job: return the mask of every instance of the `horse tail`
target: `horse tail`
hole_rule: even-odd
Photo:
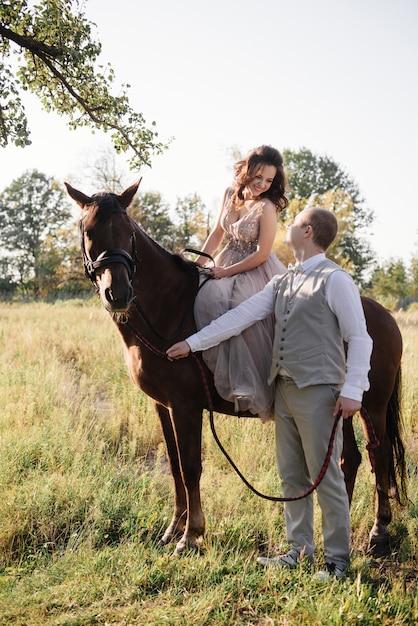
[[[399,367],[396,377],[394,387],[387,407],[386,420],[386,431],[390,441],[392,454],[391,458],[389,476],[389,489],[400,505],[407,498],[405,448],[402,437],[403,424],[401,406],[402,408],[402,376],[401,367]]]

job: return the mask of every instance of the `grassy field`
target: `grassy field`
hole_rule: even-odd
[[[374,560],[366,551],[368,534],[372,524],[374,484],[360,426],[357,431],[363,459],[352,507],[352,565],[347,579],[327,585],[314,582],[309,568],[290,571],[264,571],[256,566],[256,555],[263,549],[279,550],[284,540],[283,507],[258,498],[243,485],[218,450],[205,416],[203,438],[204,462],[202,496],[208,529],[200,552],[173,557],[173,545],[160,549],[156,543],[171,518],[173,494],[160,429],[149,399],[135,389],[128,378],[118,334],[98,302],[56,304],[0,305],[0,624],[27,625],[202,625],[416,624],[418,619],[417,582],[418,564],[418,415],[418,312],[396,314],[405,342],[403,365],[405,441],[407,450],[409,506],[394,506],[391,556]],[[260,491],[277,494],[280,490],[275,466],[272,424],[216,416],[217,432],[239,466]]]

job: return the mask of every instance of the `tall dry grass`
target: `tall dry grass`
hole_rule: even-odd
[[[364,458],[351,507],[353,560],[348,579],[329,588],[312,584],[311,571],[267,572],[258,569],[254,560],[260,549],[279,549],[285,540],[282,507],[255,497],[239,480],[217,448],[205,418],[203,433],[204,470],[202,480],[202,498],[208,526],[201,554],[188,554],[180,559],[172,558],[172,546],[160,550],[156,544],[172,514],[172,488],[161,433],[149,399],[138,391],[129,381],[117,332],[98,302],[56,304],[0,305],[0,485],[0,624],[197,624],[413,624],[417,618],[418,456],[417,381],[418,313],[396,313],[404,338],[404,414],[408,469],[409,507],[394,506],[392,553],[387,559],[371,559],[364,549],[373,519],[374,480],[367,458],[360,427],[357,434]],[[218,434],[239,467],[261,492],[278,494],[279,487],[275,465],[272,424],[263,425],[258,421],[216,416]]]

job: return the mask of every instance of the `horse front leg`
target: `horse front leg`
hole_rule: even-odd
[[[181,538],[186,528],[187,514],[187,501],[186,492],[181,471],[176,440],[169,411],[165,406],[154,402],[154,406],[159,418],[162,427],[170,468],[174,483],[174,508],[172,520],[160,540],[160,545],[165,545],[176,539]]]
[[[187,517],[183,535],[177,544],[174,554],[178,555],[186,549],[197,549],[199,539],[204,535],[205,527],[205,520],[201,504],[200,489],[200,482],[202,470],[201,451],[202,425],[202,408],[187,407],[183,404],[181,408],[171,408],[171,418],[175,434],[183,484],[185,489],[187,508]]]
[[[160,542],[164,545],[179,538],[175,551],[176,556],[187,549],[196,549],[198,545],[198,539],[205,533],[205,520],[201,505],[200,490],[200,480],[202,471],[201,454],[202,416],[201,410],[188,410],[184,407],[176,410],[169,410],[165,407],[156,403],[156,408],[162,427],[175,489],[175,497],[173,517]]]

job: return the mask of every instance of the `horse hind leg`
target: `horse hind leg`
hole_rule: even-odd
[[[392,519],[392,512],[389,497],[391,486],[389,478],[391,474],[392,453],[390,440],[385,433],[378,447],[374,450],[375,458],[376,490],[375,501],[375,520],[369,536],[369,541],[368,550],[375,556],[382,556],[388,553],[390,548],[390,537],[388,527]]]
[[[378,447],[374,450],[375,460],[376,484],[375,521],[369,536],[368,549],[376,556],[382,555],[388,551],[389,543],[389,535],[387,527],[391,520],[391,509],[389,499],[389,465],[391,457],[391,447],[390,442],[386,435],[383,435],[383,439]],[[343,425],[344,440],[343,451],[340,464],[343,471],[349,500],[351,505],[356,478],[361,461],[361,457],[356,440],[353,427],[353,417],[344,420]],[[369,439],[369,432],[362,421],[365,438]],[[379,432],[379,437],[383,434]]]
[[[361,455],[359,451],[354,433],[353,424],[353,417],[348,418],[343,420],[343,450],[340,463],[340,466],[343,471],[344,475],[347,492],[350,504],[352,500],[356,477],[361,461]]]
[[[369,539],[369,549],[375,554],[387,552],[389,545],[388,525],[392,517],[390,496],[398,494],[396,475],[400,469],[401,478],[404,474],[404,447],[400,436],[401,422],[401,397],[402,393],[401,376],[402,338],[399,328],[391,314],[375,301],[362,297],[368,332],[374,341],[369,376],[370,386],[363,399],[363,407],[369,414],[380,446],[373,450],[375,458],[376,497],[375,520]],[[362,421],[366,439],[369,439],[363,419]],[[405,483],[402,478],[401,486]]]
[[[370,534],[369,548],[375,555],[386,554],[390,547],[390,537],[387,527],[391,521],[392,517],[390,498],[395,498],[400,505],[406,496],[406,478],[405,450],[401,435],[402,425],[401,405],[402,400],[401,371],[399,367],[397,372],[393,390],[391,396],[385,409],[382,413],[385,419],[380,419],[378,423],[384,426],[379,427],[375,424],[376,434],[381,443],[375,450],[376,496],[376,519]]]

